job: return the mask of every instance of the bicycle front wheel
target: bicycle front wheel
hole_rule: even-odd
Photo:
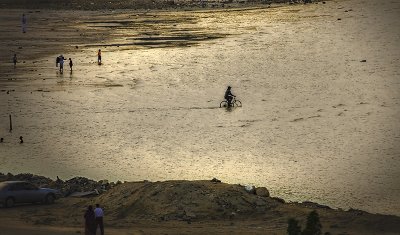
[[[237,100],[235,102],[235,106],[240,107],[242,107],[242,105],[241,101]]]

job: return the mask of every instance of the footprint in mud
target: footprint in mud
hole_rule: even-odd
[[[152,71],[157,71],[156,67],[153,65],[148,68]]]
[[[321,117],[321,115],[313,115],[315,116],[311,116],[306,119],[308,119]]]
[[[340,104],[332,106],[334,108],[345,106],[345,105],[340,103]]]
[[[297,118],[295,119],[294,119],[290,122],[296,122],[304,120],[304,118]]]

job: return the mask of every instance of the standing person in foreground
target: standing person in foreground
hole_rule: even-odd
[[[231,106],[231,102],[233,98],[234,97],[235,97],[231,92],[231,86],[228,86],[228,87],[225,93],[224,97],[227,101],[228,102],[228,106]]]
[[[101,65],[101,49],[99,49],[98,52],[98,64]]]
[[[94,211],[95,215],[95,234],[97,234],[97,227],[101,227],[100,228],[101,235],[104,235],[104,231],[103,220],[104,213],[102,209],[99,204],[96,204],[96,207]]]
[[[93,209],[94,208],[90,205],[89,205],[84,215],[85,221],[85,235],[95,235],[95,215]]]
[[[22,16],[22,32],[25,33],[26,33],[26,29],[27,19],[24,13]]]

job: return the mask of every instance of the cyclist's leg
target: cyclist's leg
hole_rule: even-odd
[[[228,106],[231,106],[232,105],[231,101],[232,103],[232,97],[230,96],[228,97],[227,98]]]

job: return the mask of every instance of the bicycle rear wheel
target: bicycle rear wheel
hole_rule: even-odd
[[[242,105],[241,101],[237,100],[235,100],[234,106],[241,107],[242,107]]]
[[[222,101],[220,104],[220,108],[224,107],[228,107],[228,105],[227,101]]]

